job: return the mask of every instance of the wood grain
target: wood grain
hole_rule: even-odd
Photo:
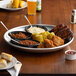
[[[33,16],[28,16],[27,13],[27,8],[24,9],[19,11],[8,11],[0,9],[0,21],[3,21],[4,23],[8,28],[9,29],[16,27],[16,26],[27,25],[28,23],[24,17],[24,15],[27,15],[28,18],[32,24],[48,24],[53,25],[64,24],[68,26],[73,31],[75,39],[74,40],[70,45],[63,49],[57,52],[42,54],[35,54],[31,53],[23,52],[21,50],[14,48],[6,43],[3,38],[3,36],[6,31],[6,30],[0,23],[0,53],[4,51],[5,52],[9,53],[16,57],[19,61],[21,61],[23,65],[21,69],[20,73],[24,74],[31,73],[39,73],[58,74],[59,73],[64,74],[75,74],[76,72],[76,60],[72,61],[66,61],[65,58],[64,51],[70,48],[76,50],[76,24],[71,24],[70,21],[71,17],[72,9],[76,9],[76,0],[42,0],[42,10],[41,12],[37,12],[37,14]],[[5,71],[0,71],[1,74],[6,73],[8,72]]]

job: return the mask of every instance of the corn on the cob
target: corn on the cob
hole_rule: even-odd
[[[25,6],[25,2],[24,1],[20,1],[19,6],[20,8],[21,6],[21,8]]]
[[[13,3],[13,8],[19,8],[19,0],[14,0]]]

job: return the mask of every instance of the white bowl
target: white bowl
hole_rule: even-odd
[[[76,54],[67,54],[67,52],[71,51],[76,52],[75,50],[69,50],[65,51],[65,59],[70,60],[75,60],[76,58]]]

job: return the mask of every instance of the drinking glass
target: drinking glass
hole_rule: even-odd
[[[28,11],[28,15],[35,15],[36,14],[36,10],[37,0],[27,0],[27,5]]]

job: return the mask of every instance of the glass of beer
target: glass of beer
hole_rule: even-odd
[[[27,5],[28,11],[28,15],[35,15],[36,14],[36,10],[37,0],[27,0]]]

